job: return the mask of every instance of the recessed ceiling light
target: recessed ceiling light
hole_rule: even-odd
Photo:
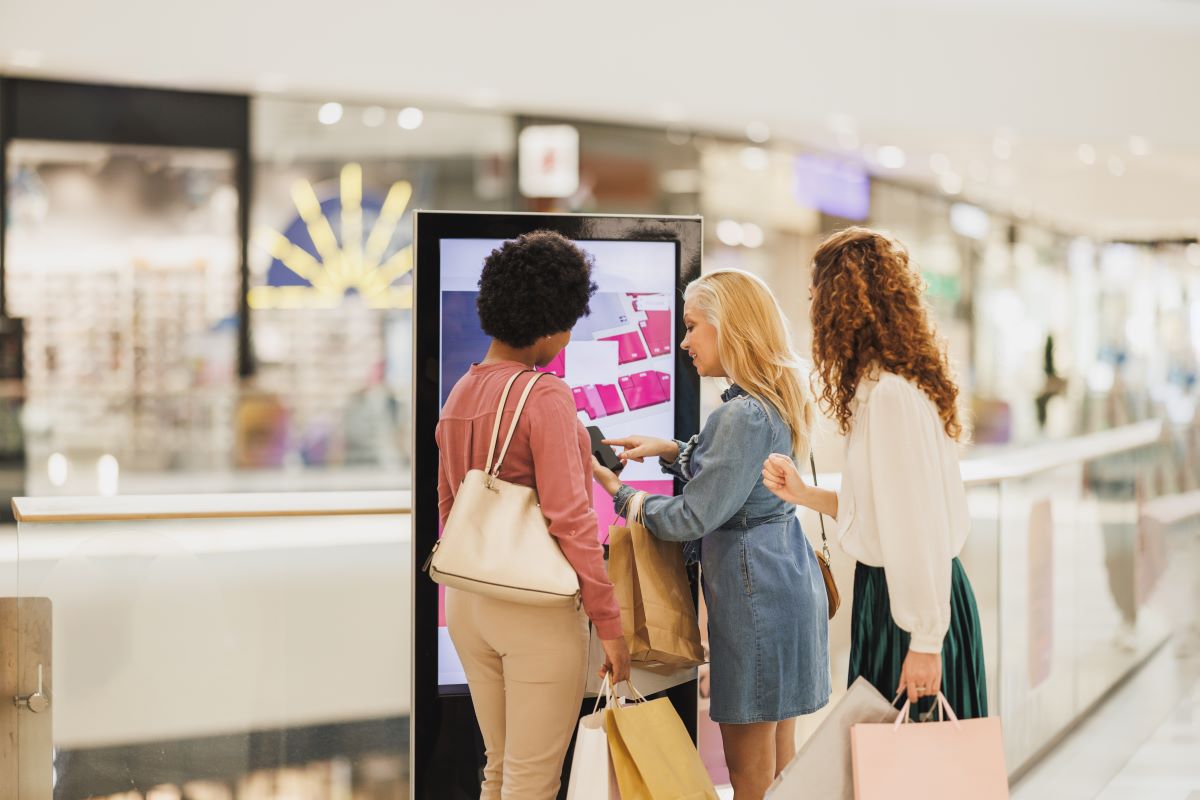
[[[1013,148],[1011,140],[1005,138],[997,137],[993,142],[993,155],[998,159],[1005,160],[1011,157]]]
[[[764,122],[756,121],[748,124],[746,130],[746,136],[750,141],[761,144],[769,140],[770,136],[770,127]]]
[[[753,223],[744,223],[741,227],[741,238],[744,245],[749,248],[759,248],[764,242],[764,233],[761,227]]]
[[[1148,141],[1144,136],[1134,135],[1129,138],[1129,149],[1132,155],[1140,157],[1148,155],[1150,151],[1150,145]]]
[[[1089,166],[1095,164],[1097,155],[1095,149],[1092,145],[1084,143],[1080,145],[1078,149],[1078,156],[1081,162]]]
[[[1113,155],[1108,158],[1108,169],[1111,174],[1117,177],[1124,175],[1125,171],[1125,163],[1120,157]]]
[[[424,114],[419,108],[413,107],[406,107],[399,112],[397,118],[397,123],[403,130],[415,130],[420,127],[424,119]]]
[[[329,102],[322,105],[318,112],[318,119],[322,124],[329,125],[335,124],[341,120],[343,116],[343,107],[340,103],[334,102]]]

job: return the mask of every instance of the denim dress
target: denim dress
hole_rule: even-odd
[[[680,458],[662,469],[685,481],[683,493],[674,497],[649,495],[643,507],[645,526],[660,539],[685,542],[685,555],[701,564],[702,587],[707,605],[710,655],[711,720],[720,723],[740,724],[784,720],[816,711],[827,703],[831,692],[828,646],[828,611],[824,585],[817,558],[801,528],[794,506],[779,499],[762,484],[762,462],[773,452],[792,456],[791,432],[778,412],[735,385],[722,395],[723,404],[711,413],[701,433],[680,448]],[[636,490],[624,485],[613,499],[619,514]]]

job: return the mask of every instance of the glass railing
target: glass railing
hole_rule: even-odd
[[[285,798],[393,800],[408,797],[412,562],[407,493],[372,492],[23,499],[17,502],[18,527],[0,533],[0,689],[21,704],[2,703],[0,758],[0,797],[118,800],[242,800]],[[1174,624],[1195,619],[1196,607],[1178,600],[1180,583],[1197,575],[1176,554],[1179,525],[1200,517],[1190,436],[1163,439],[1161,427],[1141,425],[1109,438],[1072,440],[1067,449],[1023,451],[965,463],[972,531],[961,557],[975,589],[983,629],[991,711],[1003,716],[1009,772],[1019,773],[1167,638]],[[845,687],[854,563],[833,544],[835,572],[847,602],[831,627],[831,669],[839,693]],[[823,716],[802,718],[799,735],[807,735]],[[816,520],[805,516],[805,530],[816,535]]]

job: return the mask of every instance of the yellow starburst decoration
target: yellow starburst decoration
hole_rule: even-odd
[[[363,243],[362,168],[357,162],[343,166],[340,175],[340,243],[329,219],[325,215],[313,186],[307,180],[299,179],[292,186],[292,200],[306,227],[319,257],[315,257],[274,229],[265,226],[255,231],[254,242],[296,275],[309,282],[312,286],[258,286],[250,289],[248,302],[251,309],[337,307],[349,291],[357,292],[371,308],[412,308],[412,286],[392,286],[395,281],[412,270],[413,262],[412,245],[406,246],[384,261],[383,256],[411,200],[412,188],[408,181],[397,181],[390,187],[376,222]]]

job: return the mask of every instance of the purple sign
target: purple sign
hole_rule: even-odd
[[[795,195],[797,202],[806,207],[817,209],[827,214],[853,220],[865,220],[869,213],[870,203],[870,184],[868,175],[861,166],[829,156],[806,154],[795,157],[794,163]]]

